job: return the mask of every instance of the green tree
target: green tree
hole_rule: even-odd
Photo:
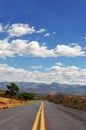
[[[34,100],[35,98],[35,94],[33,93],[21,92],[23,93],[19,93],[18,95],[18,99],[25,100]]]
[[[10,85],[7,85],[7,87],[6,96],[15,97],[19,92],[19,87],[14,83],[10,83]]]

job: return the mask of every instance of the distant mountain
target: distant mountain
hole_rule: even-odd
[[[77,85],[72,85],[62,84],[56,83],[48,84],[42,83],[28,82],[15,82],[20,88],[21,91],[33,92],[36,93],[41,94],[56,93],[72,94],[75,95],[86,95],[86,84],[85,86]],[[0,89],[2,90],[6,90],[6,86],[10,84],[9,82],[0,82]]]

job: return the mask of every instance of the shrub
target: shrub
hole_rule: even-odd
[[[79,104],[79,103],[78,99],[74,99],[73,102],[75,104]]]
[[[35,98],[35,94],[31,93],[30,93],[22,92],[24,93],[20,93],[17,95],[18,99],[25,100],[34,100]]]

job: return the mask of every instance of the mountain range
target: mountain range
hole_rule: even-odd
[[[27,92],[31,92],[39,94],[43,94],[56,93],[68,94],[77,95],[86,95],[86,85],[83,86],[79,85],[70,85],[64,84],[54,83],[48,84],[42,83],[28,82],[15,82],[17,86],[18,85],[19,86],[21,91]],[[10,82],[0,82],[0,90],[6,90],[6,86],[10,84]]]

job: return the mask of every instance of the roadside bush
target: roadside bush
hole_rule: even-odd
[[[75,104],[79,104],[79,100],[78,99],[74,99],[73,102]]]
[[[0,97],[4,97],[5,95],[5,91],[0,90]]]
[[[23,100],[34,100],[35,98],[35,94],[34,93],[30,93],[22,92],[24,93],[20,93],[17,95],[18,99]]]

